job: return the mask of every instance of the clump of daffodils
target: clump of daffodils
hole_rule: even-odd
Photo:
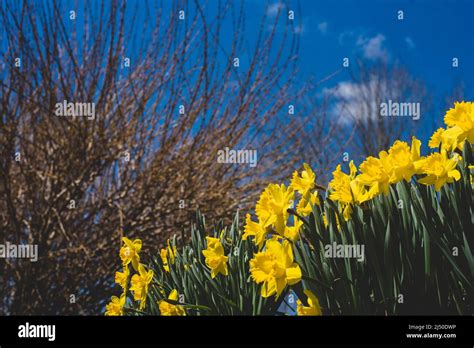
[[[259,250],[249,262],[251,277],[253,281],[261,286],[261,297],[266,298],[273,297],[277,300],[288,287],[300,284],[302,280],[302,272],[300,267],[294,260],[293,245],[300,237],[300,230],[303,224],[302,219],[312,213],[314,205],[320,205],[320,200],[317,190],[320,186],[316,182],[316,175],[309,165],[305,163],[301,172],[295,171],[288,187],[283,184],[270,184],[262,193],[257,203],[255,210],[257,221],[253,220],[249,213],[246,217],[246,222],[242,239],[245,240],[250,237]],[[318,299],[310,290],[303,290],[312,297],[308,299],[309,307],[305,307],[299,302],[298,315],[322,315]],[[296,210],[292,215],[290,213],[296,204]]]
[[[421,143],[416,137],[412,138],[411,146],[407,143],[399,140],[395,141],[388,151],[381,151],[378,157],[368,157],[357,169],[353,162],[349,164],[350,174],[343,173],[340,164],[333,173],[333,178],[329,185],[330,192],[329,197],[339,203],[345,220],[349,220],[354,205],[359,205],[381,194],[388,195],[390,185],[404,180],[409,183],[415,176],[419,183],[426,185],[433,185],[437,192],[445,185],[459,180],[461,176],[456,167],[461,158],[457,151],[461,150],[466,142],[472,144],[474,140],[474,102],[460,102],[447,112],[444,119],[447,129],[440,128],[433,134],[428,144],[430,148],[438,148],[439,152],[432,153],[427,156],[420,156]]]
[[[338,204],[344,220],[349,221],[354,206],[363,204],[379,195],[388,195],[391,185],[403,181],[410,182],[415,179],[421,184],[433,185],[437,192],[445,185],[459,180],[462,175],[456,168],[461,156],[455,151],[462,148],[467,140],[471,145],[474,138],[474,103],[455,103],[455,108],[448,111],[444,120],[448,128],[441,136],[439,129],[433,136],[429,146],[436,145],[441,150],[426,156],[421,156],[421,141],[412,136],[411,144],[399,140],[395,141],[388,151],[381,151],[377,157],[369,156],[357,168],[352,160],[349,164],[349,173],[344,173],[339,164],[333,174],[333,178],[328,185],[327,196]],[[300,219],[312,213],[314,205],[320,205],[320,199],[317,192],[316,175],[308,164],[304,164],[302,173],[294,172],[289,186],[270,184],[262,193],[255,207],[256,221],[247,213],[243,239],[251,238],[261,251],[249,262],[253,280],[262,286],[261,293],[263,297],[279,296],[287,285],[292,285],[302,280],[298,265],[293,264],[293,255],[288,243],[295,242],[300,235],[299,231],[303,223]],[[304,306],[298,301],[298,314],[320,313],[319,303],[315,295],[306,289],[309,306]],[[299,198],[295,214],[290,214],[297,193]],[[323,213],[322,219],[327,228],[327,217]],[[336,214],[336,221],[339,227],[339,220]]]
[[[127,301],[127,290],[130,290],[133,295],[134,300],[139,302],[139,310],[144,310],[146,306],[146,303],[149,286],[152,281],[154,273],[151,269],[147,271],[144,265],[140,263],[140,254],[142,246],[142,241],[139,239],[131,240],[125,237],[122,240],[123,244],[120,250],[119,255],[122,262],[123,272],[117,271],[115,274],[115,281],[123,290],[123,291],[120,297],[112,296],[111,301],[106,306],[106,310],[105,315],[114,316],[123,315],[125,306]],[[132,264],[132,267],[137,273],[130,278],[131,275],[129,265]],[[131,284],[129,289],[129,283]]]
[[[446,185],[460,180],[461,176],[458,166],[461,160],[460,149],[474,141],[474,106],[472,102],[460,102],[447,112],[445,118],[446,129],[440,128],[434,133],[429,142],[429,147],[439,150],[421,157],[421,142],[414,136],[409,143],[397,139],[388,150],[379,152],[378,156],[369,156],[357,167],[351,160],[348,173],[343,171],[341,165],[336,166],[327,189],[317,184],[315,172],[305,162],[302,169],[293,173],[289,183],[269,184],[262,192],[256,204],[253,214],[247,213],[242,235],[237,222],[233,231],[237,231],[232,240],[224,239],[225,229],[217,236],[209,236],[205,230],[192,250],[178,252],[174,242],[167,241],[167,247],[160,250],[161,267],[157,272],[161,277],[161,283],[152,269],[147,269],[140,261],[142,243],[139,239],[131,240],[125,237],[119,253],[123,268],[115,273],[115,281],[123,290],[120,297],[114,296],[106,307],[105,315],[123,315],[127,304],[136,301],[139,311],[146,310],[147,299],[151,300],[162,316],[185,316],[193,306],[180,304],[178,290],[193,291],[186,286],[176,285],[177,269],[185,269],[183,278],[190,274],[196,277],[197,273],[204,276],[192,279],[204,279],[203,291],[196,291],[200,299],[211,289],[222,287],[225,291],[250,285],[258,290],[252,292],[266,301],[281,301],[290,289],[298,291],[296,314],[301,315],[322,315],[323,311],[318,298],[305,282],[305,266],[296,247],[305,241],[301,238],[303,225],[310,214],[320,214],[326,229],[329,224],[329,218],[336,222],[337,229],[341,231],[341,224],[350,220],[355,207],[364,205],[380,195],[389,195],[391,185],[404,181],[433,186],[438,192]],[[327,210],[317,207],[329,199],[337,203],[334,216],[326,216]],[[229,250],[238,250],[239,245],[248,245],[244,256]],[[148,292],[156,286],[161,297],[155,298]],[[210,293],[209,298],[218,298],[223,296]],[[225,301],[234,307],[238,307],[232,301]],[[128,301],[128,289],[132,295]],[[195,307],[199,307],[200,303],[195,303]],[[324,196],[317,191],[323,191]]]
[[[290,185],[287,187],[283,184],[270,184],[262,193],[255,209],[257,221],[253,220],[250,214],[247,214],[243,237],[244,240],[251,236],[257,246],[262,247],[267,236],[271,234],[276,234],[288,240],[295,241],[299,238],[299,230],[303,223],[298,216],[304,217],[310,214],[314,205],[319,205],[320,201],[316,190],[314,190],[316,176],[308,164],[304,163],[304,168],[301,174],[295,171]],[[294,215],[290,216],[288,209],[293,208],[297,193],[301,197],[296,208],[298,215]]]
[[[354,205],[359,205],[371,199],[380,194],[388,195],[390,185],[404,180],[409,182],[415,174],[420,173],[416,168],[416,163],[420,162],[420,151],[421,143],[416,137],[412,137],[411,147],[405,142],[397,140],[388,151],[381,151],[378,157],[369,156],[361,164],[358,171],[352,160],[349,165],[350,169],[350,174],[344,174],[339,164],[333,174],[333,178],[329,184],[330,193],[329,196],[332,200],[339,202],[345,221],[349,220]]]

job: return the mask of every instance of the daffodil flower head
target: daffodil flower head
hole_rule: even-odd
[[[470,131],[474,125],[474,102],[462,102],[455,102],[454,107],[447,111],[446,116],[445,114],[444,120],[445,124],[450,127],[457,126],[461,127],[464,131]]]
[[[256,207],[256,213],[260,224],[273,227],[278,234],[283,235],[288,217],[287,209],[292,206],[294,198],[294,191],[292,187],[287,187],[283,184],[279,185],[270,183],[261,195]]]
[[[363,182],[359,179],[360,175],[357,175],[357,169],[352,160],[349,164],[350,172],[349,174],[343,173],[339,164],[333,174],[333,179],[329,184],[329,188],[331,189],[330,198],[335,201],[339,202],[342,210],[344,219],[348,221],[352,212],[352,204],[360,204],[371,198]]]
[[[128,280],[130,273],[130,271],[128,265],[123,267],[123,272],[121,272],[117,271],[115,274],[115,283],[119,284],[123,289],[126,289],[128,285]]]
[[[258,284],[262,284],[261,291],[261,295],[266,298],[276,294],[277,298],[283,291],[287,285],[292,285],[301,281],[302,273],[298,264],[294,263],[292,249],[290,243],[286,240],[281,241],[275,240],[268,240],[264,251],[255,254],[254,258],[250,262],[250,270],[252,279]]]
[[[371,156],[367,157],[365,161],[360,165],[360,170],[361,174],[357,177],[362,184],[369,186],[369,197],[372,198],[377,195],[381,193],[388,194],[389,190],[389,176],[387,172],[387,165],[383,165],[387,163],[384,158],[388,155],[383,151],[379,154],[384,160],[382,161],[381,159]]]
[[[446,150],[443,149],[441,153],[434,153],[416,162],[415,164],[418,173],[427,175],[417,181],[426,185],[435,185],[435,190],[439,191],[444,184],[459,180],[461,176],[459,171],[455,168],[459,159],[459,155],[455,154],[452,158],[448,158]]]
[[[145,266],[140,263],[138,268],[139,274],[133,274],[131,281],[131,287],[130,289],[132,292],[136,301],[140,301],[140,310],[144,309],[146,304],[146,298],[148,293],[149,285],[153,278],[154,273],[152,270],[146,271]]]
[[[297,299],[297,312],[298,316],[320,316],[322,315],[322,311],[319,302],[318,298],[309,290],[305,289],[304,291],[305,295],[306,293],[308,306],[303,305],[301,300]]]
[[[448,110],[444,118],[444,122],[449,128],[444,131],[441,136],[443,140],[451,144],[451,150],[457,148],[461,149],[465,140],[469,141],[470,144],[474,143],[474,102],[456,102],[453,109]]]
[[[243,240],[247,239],[248,236],[254,236],[254,243],[261,248],[265,239],[266,234],[269,232],[276,221],[276,216],[271,209],[270,204],[271,196],[267,187],[261,194],[256,206],[256,214],[259,222],[254,222],[251,218],[250,214],[247,214],[246,219],[246,223],[244,231]]]
[[[308,216],[313,210],[313,206],[318,204],[319,206],[320,202],[317,191],[312,193],[309,191],[305,193],[305,194],[300,200],[297,206],[296,210],[298,214],[304,217],[304,216]]]
[[[211,278],[214,279],[219,273],[224,276],[228,276],[228,272],[227,263],[228,257],[224,255],[224,250],[223,246],[218,238],[206,237],[207,243],[207,249],[202,251],[205,258],[205,262],[207,267],[211,268]]]
[[[109,302],[106,306],[106,310],[105,315],[108,316],[122,316],[124,313],[123,309],[126,301],[126,297],[123,293],[120,298],[113,296],[111,298],[111,302]]]
[[[158,302],[160,313],[163,316],[185,316],[186,314],[185,309],[180,305],[170,303],[165,300],[161,300]],[[178,302],[179,296],[177,289],[173,289],[170,293],[167,300],[171,300],[175,302]]]
[[[177,251],[177,250],[176,246],[170,244],[170,242],[168,239],[167,244],[167,248],[163,249],[160,250],[160,256],[162,261],[163,267],[166,272],[170,272],[170,263],[172,266],[175,262],[175,258]]]
[[[431,148],[439,148],[442,144],[442,135],[445,130],[444,128],[438,128],[432,135],[429,141],[428,146]]]
[[[286,224],[288,218],[288,214],[287,210],[292,206],[294,199],[294,190],[290,187],[286,188],[284,184],[279,185],[271,184],[269,187],[270,198],[269,203],[271,208],[272,214],[275,218],[274,226],[277,233],[283,235]]]
[[[259,220],[260,221],[264,222],[270,220],[274,217],[271,210],[270,203],[271,196],[270,195],[268,187],[261,193],[261,194],[258,201],[257,202],[255,211],[257,216]]]
[[[357,169],[352,160],[349,165],[350,167],[350,175],[343,172],[340,165],[338,165],[333,173],[333,178],[329,184],[329,188],[331,189],[330,198],[335,201],[345,204],[354,203],[354,199],[350,184],[352,180],[356,177],[357,173]]]
[[[140,258],[139,254],[141,250],[142,246],[142,242],[140,239],[136,239],[133,241],[125,237],[122,238],[124,244],[121,248],[119,254],[121,259],[124,266],[127,266],[131,262],[134,269],[138,271],[138,267]]]
[[[315,174],[307,163],[304,163],[303,167],[305,168],[301,171],[301,177],[296,170],[294,173],[291,182],[290,187],[304,196],[311,190],[314,189],[316,176]]]
[[[257,245],[260,249],[263,245],[267,233],[267,229],[270,225],[268,220],[264,223],[260,220],[257,222],[253,221],[250,214],[246,214],[246,221],[244,229],[244,234],[242,235],[242,239],[245,240],[249,237],[253,237],[255,245]]]
[[[303,221],[302,221],[296,217],[294,217],[294,222],[293,226],[286,226],[284,233],[284,237],[292,241],[293,242],[297,241],[299,239],[300,231],[301,228],[303,224]]]
[[[420,152],[421,142],[416,137],[412,137],[412,144],[411,149],[407,143],[399,140],[395,141],[391,148],[389,149],[388,153],[384,151],[380,152],[380,157],[384,170],[389,176],[389,183],[396,183],[404,179],[405,181],[409,182],[416,171],[414,166],[414,162],[420,160]]]

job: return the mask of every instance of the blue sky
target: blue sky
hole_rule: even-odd
[[[474,1],[470,0],[245,0],[246,24],[245,40],[251,45],[255,38],[262,16],[266,13],[270,19],[274,18],[279,10],[285,12],[290,9],[295,11],[296,34],[300,40],[299,63],[299,80],[302,84],[308,77],[313,76],[317,81],[340,69],[344,57],[350,58],[352,63],[358,57],[370,62],[382,58],[391,63],[399,62],[406,67],[411,74],[425,82],[429,91],[433,96],[433,113],[430,117],[437,117],[441,125],[445,104],[445,97],[450,94],[456,84],[463,83],[465,100],[474,100],[474,24],[472,20],[474,12]],[[141,0],[127,1],[128,15],[133,16],[135,5],[138,5],[139,17],[149,15],[146,2]],[[323,84],[320,89],[335,87],[340,82],[349,81],[350,77],[348,72],[344,71]],[[219,2],[215,0],[203,0],[199,2],[204,8],[205,14],[211,18],[215,13]],[[225,26],[221,39],[224,46],[230,43],[233,31],[229,20]],[[81,24],[81,6],[72,1],[64,1],[65,11],[73,8],[78,10],[78,21],[73,23]],[[135,49],[129,41],[125,50],[133,57]],[[246,52],[240,52],[242,66],[245,70]],[[453,57],[459,58],[459,67],[453,69],[452,62]],[[403,21],[397,18],[399,10],[403,11]],[[165,7],[177,5],[164,0]],[[234,0],[235,7],[239,7],[239,0]]]
[[[323,78],[340,68],[343,57],[355,58],[362,57],[369,61],[384,56],[391,62],[399,62],[406,66],[411,73],[425,81],[432,92],[439,96],[449,93],[456,82],[462,81],[465,85],[466,99],[472,100],[474,96],[474,1],[470,0],[244,0],[246,11],[246,34],[248,41],[252,41],[252,33],[257,31],[262,15],[266,13],[270,17],[275,16],[278,9],[285,11],[286,7],[295,11],[295,22],[298,26],[298,33],[300,40],[299,68],[302,78],[311,75],[317,78]],[[140,9],[141,15],[146,15],[151,4],[141,0],[128,2],[128,8],[131,16],[136,4]],[[214,14],[219,0],[202,0],[201,5],[209,15]],[[79,11],[77,18],[81,18],[81,5],[76,6],[74,1],[63,2],[66,9],[73,8]],[[329,81],[329,85],[349,77],[343,74]],[[453,56],[459,58],[459,67],[454,69],[451,65]],[[403,10],[404,20],[397,20],[397,10]],[[230,24],[227,31],[232,36]],[[233,1],[238,8],[240,1]],[[165,0],[166,7],[172,5]]]
[[[300,57],[301,62],[300,69],[304,75],[312,74],[317,77],[323,77],[340,68],[342,57],[362,57],[368,61],[385,56],[391,62],[399,62],[406,66],[411,73],[425,80],[429,88],[436,93],[449,93],[456,81],[464,81],[466,97],[472,100],[474,92],[474,24],[473,20],[474,10],[474,2],[470,0],[338,0],[299,0],[300,11],[295,14],[301,16],[300,33],[301,46]],[[269,14],[274,13],[281,1],[262,1],[252,0],[248,3],[255,14],[266,9]],[[459,68],[453,68],[451,64],[453,56],[459,58]],[[404,20],[397,20],[397,11],[401,9],[404,13]],[[298,8],[298,1],[290,1],[288,6]]]
[[[312,75],[317,82],[341,68],[343,58],[348,57],[352,63],[359,58],[370,64],[378,59],[384,60],[390,64],[398,63],[407,69],[414,78],[422,80],[432,98],[430,111],[423,113],[423,103],[421,121],[417,121],[417,134],[424,142],[428,140],[433,130],[442,125],[442,119],[446,110],[446,98],[452,94],[455,87],[461,83],[464,87],[464,100],[473,100],[474,94],[474,12],[474,1],[469,0],[268,0],[246,0],[249,28],[255,30],[252,26],[259,22],[260,16],[265,13],[270,17],[275,17],[279,9],[285,13],[289,9],[295,10],[296,31],[300,39],[299,66],[300,82]],[[342,82],[350,82],[349,70],[345,70],[320,86],[330,89]],[[455,56],[458,60],[459,67],[454,68],[452,64]],[[398,20],[399,10],[403,11],[403,20]]]

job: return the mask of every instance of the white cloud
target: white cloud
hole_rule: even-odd
[[[410,37],[406,37],[405,40],[405,42],[408,48],[412,48],[412,49],[416,47],[414,42]]]
[[[334,103],[331,112],[339,118],[339,123],[348,125],[356,121],[362,121],[379,117],[379,106],[376,102],[376,98],[370,98],[364,101],[364,96],[373,96],[378,95],[382,97],[395,96],[393,91],[390,89],[390,85],[387,80],[383,80],[373,75],[368,82],[362,83],[358,83],[350,81],[340,81],[335,87],[329,88],[325,88],[322,93],[332,99]]]
[[[387,49],[385,48],[383,44],[386,39],[384,35],[379,33],[375,36],[371,38],[364,37],[362,35],[358,37],[356,44],[362,51],[365,58],[372,60],[376,60],[380,59],[385,61],[388,60],[389,56]]]
[[[323,35],[327,33],[328,23],[326,22],[322,22],[318,24],[318,30],[322,35],[323,33]]]

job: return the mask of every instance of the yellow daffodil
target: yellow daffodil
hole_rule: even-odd
[[[267,222],[263,223],[260,219],[258,222],[254,222],[251,218],[251,214],[246,214],[246,223],[244,229],[244,233],[241,239],[246,240],[250,236],[254,237],[254,243],[261,248],[265,240],[265,237],[267,233],[267,228],[271,225]]]
[[[455,107],[448,110],[444,118],[445,124],[449,127],[441,134],[442,142],[450,144],[453,151],[456,148],[462,149],[464,141],[467,140],[470,144],[474,143],[474,102],[455,102]]]
[[[301,199],[298,204],[296,210],[299,215],[303,216],[307,216],[312,212],[314,204],[315,205],[319,205],[320,203],[319,198],[317,192],[312,193],[308,191]]]
[[[292,226],[286,226],[284,233],[284,237],[294,242],[299,239],[299,233],[300,229],[303,224],[301,220],[296,217],[294,217],[294,225]]]
[[[350,186],[353,197],[353,200],[355,204],[361,204],[366,201],[370,199],[369,193],[366,188],[364,184],[360,181],[358,176],[356,176],[352,181],[351,179]]]
[[[351,208],[351,203],[353,203],[353,196],[351,191],[350,184],[352,176],[352,166],[351,167],[351,175],[348,175],[342,172],[341,165],[338,165],[333,173],[333,178],[329,184],[329,188],[331,189],[330,198],[335,201],[339,202],[341,207],[343,210],[345,219],[348,220],[350,216]],[[353,165],[352,160],[351,163]]]
[[[175,246],[171,246],[169,239],[167,243],[168,245],[166,249],[161,249],[160,251],[160,255],[163,265],[164,270],[167,272],[171,271],[170,270],[170,265],[174,264],[175,260],[175,256],[177,252],[177,250]]]
[[[301,176],[299,176],[298,171],[294,171],[290,186],[293,190],[298,192],[303,196],[307,194],[310,190],[314,189],[316,176],[308,164],[304,163],[304,168],[301,173]]]
[[[256,253],[254,257],[250,262],[250,270],[252,279],[258,284],[262,283],[261,293],[262,297],[269,297],[276,294],[277,298],[283,291],[287,285],[292,285],[301,281],[302,275],[301,269],[297,264],[293,262],[293,254],[291,246],[289,242],[285,240],[281,242],[276,240],[268,240],[266,244],[266,249],[262,252]]]
[[[160,314],[163,316],[185,316],[186,314],[185,310],[182,305],[177,305],[169,303],[164,300],[161,300],[158,302],[159,306]],[[169,301],[170,300],[177,302],[179,297],[178,292],[175,288],[174,291],[173,289],[168,297]]]
[[[260,196],[256,206],[256,214],[259,222],[254,222],[251,218],[250,214],[246,214],[246,223],[244,229],[244,233],[241,239],[246,240],[250,236],[254,237],[254,243],[260,248],[262,247],[267,233],[274,224],[276,220],[276,216],[273,212],[270,205],[271,196],[268,189],[265,189]]]
[[[357,170],[354,165],[352,160],[350,163],[350,175],[344,173],[341,168],[341,165],[337,165],[336,169],[333,173],[333,178],[329,184],[329,188],[331,189],[330,198],[335,201],[345,204],[349,204],[353,202],[353,196],[351,191],[350,184],[351,180],[356,176]]]
[[[416,171],[414,166],[414,162],[420,160],[420,152],[421,142],[413,136],[411,149],[407,143],[398,140],[394,142],[388,153],[383,150],[380,154],[380,160],[382,163],[384,169],[389,176],[389,183],[396,183],[404,179],[405,181],[409,182]]]
[[[140,239],[136,239],[132,242],[129,238],[123,237],[122,239],[124,244],[121,248],[119,254],[121,259],[124,266],[127,266],[131,262],[134,269],[138,270],[139,261],[140,259],[139,254],[141,250],[142,246],[142,242]]]
[[[416,162],[415,165],[419,174],[426,174],[426,176],[418,180],[418,182],[427,185],[435,185],[435,190],[439,191],[444,184],[459,180],[461,176],[459,171],[455,169],[459,158],[458,154],[451,158],[447,158],[447,152],[443,150],[441,153],[434,153]]]
[[[385,154],[381,153],[384,160],[370,156],[360,165],[360,170],[361,174],[357,177],[360,183],[368,186],[369,188],[368,194],[370,198],[372,198],[380,193],[387,194],[389,193],[389,176],[387,172],[390,169],[383,165],[386,164],[385,158]]]
[[[202,251],[205,258],[205,262],[207,267],[211,268],[211,278],[213,279],[220,273],[227,277],[228,273],[227,263],[228,257],[224,255],[224,249],[221,243],[218,238],[206,237],[207,243],[207,249]]]
[[[441,149],[451,151],[457,148],[462,150],[463,144],[465,140],[469,141],[472,145],[474,141],[474,103],[470,102],[456,102],[455,107],[448,110],[444,118],[445,123],[448,127],[447,129],[439,128],[432,136],[429,142],[429,148],[437,148],[441,146]]]
[[[153,274],[154,274],[152,270],[146,271],[144,265],[139,264],[138,270],[140,274],[134,274],[131,279],[131,287],[130,289],[132,292],[136,301],[140,301],[140,310],[144,309],[146,304],[146,299],[148,292],[149,285],[153,278]]]
[[[294,190],[290,187],[286,188],[284,184],[279,185],[270,183],[261,195],[256,207],[256,213],[261,223],[265,226],[272,226],[278,234],[283,235],[288,217],[287,209],[291,207],[294,199]]]
[[[113,296],[111,298],[111,302],[109,302],[106,306],[106,310],[105,315],[108,316],[122,316],[123,314],[123,309],[126,301],[126,297],[123,293],[120,298]]]
[[[429,141],[428,146],[431,148],[438,148],[441,146],[442,142],[442,135],[445,130],[442,128],[438,128],[432,135]]]
[[[273,224],[275,219],[275,217],[270,206],[271,195],[270,195],[268,187],[261,193],[261,194],[258,201],[257,202],[255,211],[259,221],[265,224],[269,224],[267,223]]]
[[[272,214],[275,218],[274,226],[277,233],[283,235],[288,217],[287,209],[291,207],[293,203],[294,197],[294,190],[288,186],[288,188],[283,184],[280,185],[270,184],[268,188],[270,197],[269,204],[271,208]]]
[[[331,190],[330,197],[331,199],[340,203],[342,209],[344,220],[349,220],[352,210],[352,204],[361,204],[370,198],[364,184],[358,179],[357,170],[352,160],[349,164],[350,170],[350,174],[346,174],[341,170],[341,166],[339,164],[333,174],[333,180],[329,183],[329,187]]]
[[[318,298],[309,290],[304,290],[304,294],[305,293],[307,297],[307,301],[309,306],[303,306],[302,301],[298,299],[297,302],[297,312],[298,316],[320,316],[322,315],[322,311],[319,302]]]
[[[128,280],[130,273],[129,267],[124,265],[123,272],[121,272],[117,271],[115,274],[115,283],[119,284],[123,289],[126,289],[128,284]]]
[[[441,134],[442,140],[442,149],[451,151],[456,149],[457,148],[462,149],[465,138],[464,136],[463,138],[463,130],[459,127],[455,126],[457,127],[452,127],[447,129]]]

